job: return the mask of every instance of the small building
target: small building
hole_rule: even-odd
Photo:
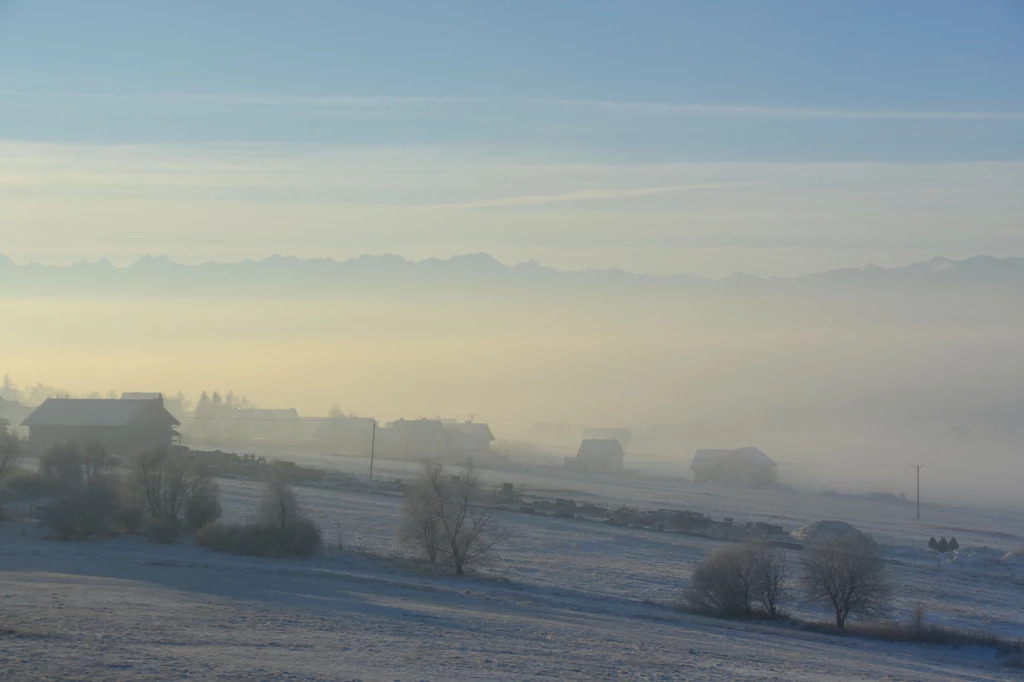
[[[400,419],[388,425],[387,429],[378,430],[378,445],[383,444],[386,452],[400,458],[441,460],[451,455],[451,449],[443,422],[438,419],[420,419],[412,420]]]
[[[565,464],[568,469],[590,473],[621,473],[623,469],[624,452],[619,441],[615,439],[585,439],[581,444],[576,457],[565,457]]]
[[[490,445],[495,439],[487,423],[476,423],[471,421],[461,422],[443,422],[443,423],[451,453],[458,456],[487,455],[490,451]]]
[[[174,429],[180,422],[166,410],[161,399],[61,399],[49,398],[32,412],[22,423],[29,429],[29,449],[39,453],[58,443],[80,444],[101,443],[110,454],[133,455],[159,447],[170,448],[181,437]]]
[[[777,479],[777,464],[761,450],[753,446],[734,449],[700,449],[695,453],[691,466],[695,483],[762,485],[775,483]]]
[[[314,428],[312,438],[322,451],[338,454],[361,456],[370,452],[372,446],[376,445],[374,431],[374,420],[370,418],[348,417],[340,416],[334,417],[311,419],[303,419],[303,424],[312,424]]]

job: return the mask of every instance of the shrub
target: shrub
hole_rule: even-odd
[[[178,522],[172,519],[151,519],[146,523],[143,531],[143,535],[148,541],[163,544],[172,544],[178,541],[179,535],[179,526]]]
[[[113,519],[114,523],[120,525],[125,532],[131,534],[136,534],[145,527],[146,518],[144,508],[137,504],[132,504],[123,504],[115,513]]]
[[[109,463],[105,449],[100,444],[92,444],[80,451],[75,445],[55,445],[43,455],[40,461],[40,471],[54,491],[55,501],[48,508],[43,520],[51,526],[57,539],[82,539],[108,530],[112,515],[118,506],[117,479],[109,472]]]
[[[18,470],[9,476],[4,485],[7,490],[17,498],[24,499],[35,499],[54,496],[57,490],[53,483],[41,472],[25,470]]]
[[[687,604],[694,611],[729,617],[743,616],[750,613],[756,579],[756,574],[753,556],[744,545],[732,545],[719,548],[701,562],[692,574],[690,584],[684,596]]]
[[[207,484],[198,489],[195,494],[190,497],[185,506],[185,522],[188,529],[193,532],[197,531],[203,527],[218,520],[223,512],[219,500],[219,489],[213,481],[208,481]]]
[[[178,525],[182,520],[190,530],[196,530],[220,517],[221,510],[218,498],[219,490],[210,477],[206,466],[197,456],[172,454],[162,447],[139,454],[133,461],[129,481],[130,495],[139,500],[152,520]]]
[[[256,521],[248,523],[214,523],[204,525],[196,535],[197,544],[218,551],[254,556],[313,556],[322,544],[321,532],[314,522],[304,515],[286,479],[272,469],[266,482],[267,486],[259,507]]]
[[[198,545],[216,551],[222,551],[234,554],[262,557],[279,556],[291,556],[308,557],[314,555],[321,545],[322,541],[320,529],[311,520],[303,518],[295,521],[284,531],[275,525],[263,523],[215,523],[206,525],[196,533],[196,541]]]

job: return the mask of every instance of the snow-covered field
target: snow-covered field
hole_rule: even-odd
[[[1013,679],[1021,674],[991,652],[920,647],[823,636],[770,625],[728,623],[679,614],[666,606],[677,599],[692,568],[717,542],[688,536],[616,528],[597,523],[505,513],[499,519],[516,533],[493,565],[479,575],[460,579],[429,574],[418,563],[397,558],[396,534],[401,501],[395,497],[302,488],[299,496],[333,544],[340,538],[347,550],[332,549],[311,560],[259,560],[214,554],[187,544],[167,548],[130,537],[84,543],[50,543],[33,524],[0,523],[0,624],[21,634],[0,637],[0,679],[197,679],[460,680],[579,679],[682,680]],[[553,477],[492,474],[492,479],[557,494],[654,507],[676,506],[744,520],[771,520],[794,528],[821,518],[842,518],[875,535],[901,563],[891,567],[899,593],[895,617],[905,617],[918,602],[925,605],[928,620],[1024,638],[1024,589],[1019,568],[996,559],[1024,544],[1020,517],[1006,512],[928,507],[920,524],[913,519],[913,508],[807,494],[707,488],[668,479],[574,480]],[[988,563],[936,562],[920,545],[931,535],[956,535],[962,547],[988,547]],[[254,506],[261,489],[249,482],[222,481],[226,517],[241,517]],[[409,475],[409,465],[379,461],[380,475]],[[827,618],[811,605],[795,602],[788,608],[807,618]],[[365,460],[333,460],[331,468],[365,467]],[[356,548],[382,554],[377,558],[356,552]]]

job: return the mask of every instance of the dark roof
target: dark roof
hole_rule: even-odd
[[[619,441],[615,439],[587,439],[583,440],[577,454],[578,458],[599,458],[612,457],[616,456],[620,457],[625,456],[622,447]]]
[[[457,422],[445,422],[443,425],[446,431],[467,437],[478,438],[488,441],[494,441],[495,439],[492,432],[486,423],[468,422],[461,423]]]
[[[179,424],[178,420],[172,415],[156,400],[80,399],[58,399],[50,398],[32,412],[22,423],[27,426],[126,426],[138,423],[164,422],[173,426]]]

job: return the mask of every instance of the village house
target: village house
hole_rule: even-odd
[[[735,449],[700,449],[695,453],[691,466],[695,483],[762,485],[775,483],[777,479],[777,464],[757,447],[743,447]]]
[[[179,421],[166,410],[161,399],[136,400],[102,399],[61,399],[49,398],[32,412],[22,423],[29,429],[29,448],[36,452],[42,452],[58,443],[80,444],[101,443],[110,454],[133,455],[159,447],[169,448],[181,439],[175,429]]]
[[[400,419],[389,424],[387,429],[378,430],[378,445],[383,445],[387,454],[403,459],[428,459],[437,461],[445,459],[452,453],[443,421],[436,419],[420,419],[412,420]]]
[[[615,439],[585,439],[581,444],[576,456],[565,458],[565,464],[567,469],[591,473],[621,473],[623,469],[624,452],[619,441]]]
[[[451,454],[458,456],[480,456],[489,454],[491,444],[495,439],[489,427],[486,423],[446,421],[443,424]]]

